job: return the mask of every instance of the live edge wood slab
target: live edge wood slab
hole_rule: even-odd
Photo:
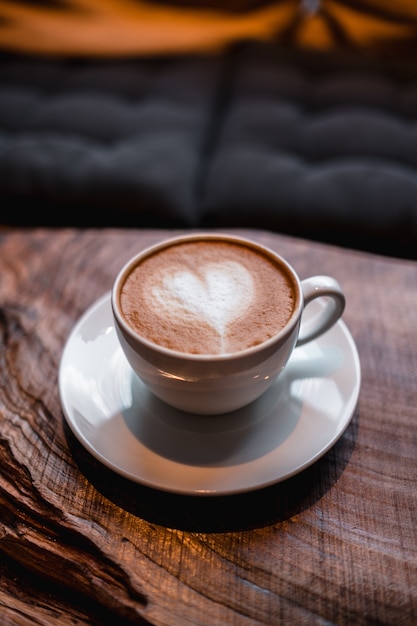
[[[341,282],[348,298],[344,319],[357,345],[362,366],[362,385],[358,405],[350,425],[335,446],[313,466],[287,481],[249,494],[218,497],[194,497],[164,493],[134,484],[101,465],[78,443],[66,424],[60,404],[57,377],[62,351],[72,327],[88,306],[109,289],[118,270],[131,255],[175,231],[109,230],[0,230],[0,624],[5,625],[129,624],[166,626],[289,625],[417,625],[417,263],[384,258],[257,231],[235,231],[267,244],[288,258],[302,277],[318,273],[331,273]]]

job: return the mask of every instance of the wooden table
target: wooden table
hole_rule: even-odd
[[[335,446],[308,469],[285,481],[253,492],[226,496],[189,496],[155,490],[127,480],[95,460],[72,434],[62,414],[58,387],[58,371],[63,348],[76,321],[95,300],[110,288],[117,271],[132,254],[173,233],[164,231],[36,230],[3,230],[0,235],[0,623],[21,625],[120,624],[187,626],[338,624],[410,626],[417,623],[417,263],[374,256],[256,231],[234,231],[265,243],[288,257],[301,276],[328,272],[340,280],[348,297],[344,319],[357,345],[362,369],[362,382],[358,405],[350,424]]]

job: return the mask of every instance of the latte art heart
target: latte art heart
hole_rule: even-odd
[[[186,354],[199,355],[230,354],[256,346],[270,338],[285,326],[294,309],[293,288],[287,272],[267,254],[262,253],[248,245],[212,238],[203,238],[190,241],[176,242],[146,254],[127,275],[120,291],[120,305],[127,324],[140,336],[156,345]]]
[[[194,272],[188,269],[171,271],[167,269],[160,285],[153,287],[152,294],[155,300],[155,308],[159,311],[162,307],[166,315],[177,319],[179,315],[193,316],[207,323],[223,338],[227,326],[241,315],[242,310],[246,309],[252,301],[254,291],[253,280],[251,275],[246,268],[234,261],[224,261],[219,263],[211,263]]]

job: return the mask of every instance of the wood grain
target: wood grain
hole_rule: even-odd
[[[338,443],[315,465],[286,482],[248,494],[209,498],[177,496],[136,485],[104,468],[75,439],[64,421],[59,399],[57,374],[63,347],[75,322],[90,304],[110,288],[117,272],[131,255],[175,231],[109,230],[11,230],[0,232],[0,624],[5,625],[130,624],[164,626],[247,626],[290,624],[384,625],[407,626],[417,623],[417,350],[416,346],[417,266],[414,262],[383,258],[256,231],[235,231],[261,241],[286,256],[302,277],[318,273],[331,273],[342,283],[348,302],[344,318],[358,346],[363,373],[360,400],[351,423]]]

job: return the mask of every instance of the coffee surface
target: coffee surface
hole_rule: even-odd
[[[285,270],[264,254],[244,245],[216,240],[197,241],[174,244],[152,254],[139,263],[126,278],[120,293],[121,310],[127,322],[136,332],[152,342],[171,349],[192,354],[220,354],[240,351],[263,342],[281,330],[290,318],[294,307],[294,295],[292,283]]]

